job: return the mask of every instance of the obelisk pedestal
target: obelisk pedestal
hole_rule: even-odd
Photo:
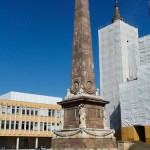
[[[109,102],[102,100],[102,98],[98,96],[92,96],[85,94],[74,95],[73,97],[58,103],[59,104],[63,107],[64,111],[64,128],[63,130],[55,131],[54,133],[55,135],[52,140],[52,148],[57,150],[61,149],[65,150],[80,149],[85,149],[85,148],[89,149],[104,148],[113,149],[117,148],[116,140],[114,136],[114,130],[106,129],[108,128],[104,127],[106,119],[104,115],[104,106]]]

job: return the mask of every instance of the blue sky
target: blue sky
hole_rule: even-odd
[[[39,94],[63,97],[66,95],[66,89],[70,87],[71,69],[73,31],[74,11],[74,6],[75,0],[0,0],[0,94],[2,94],[11,91],[15,91]],[[101,26],[105,26],[110,23],[114,13],[114,0],[89,0],[90,2],[91,25],[92,29],[93,51],[94,56],[96,83],[97,87],[100,87],[99,82],[99,71],[98,48],[98,28]],[[121,16],[125,19],[126,22],[139,28],[139,37],[150,34],[150,17],[148,11],[148,0],[120,0],[119,3]]]

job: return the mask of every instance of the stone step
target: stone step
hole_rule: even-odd
[[[150,144],[146,144],[140,141],[138,142],[119,142],[118,145],[118,149],[121,150],[150,150]]]

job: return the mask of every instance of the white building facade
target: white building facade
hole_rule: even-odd
[[[117,129],[121,128],[120,111],[120,103],[119,88],[119,84],[126,82],[130,80],[136,79],[137,75],[139,53],[138,52],[138,29],[120,20],[118,20],[113,23],[103,28],[99,29],[98,33],[99,35],[99,51],[100,57],[99,55],[100,69],[100,86],[101,96],[106,100],[111,101],[109,102],[111,103],[106,106],[106,110],[108,117],[108,126],[111,126],[109,127],[117,130]]]

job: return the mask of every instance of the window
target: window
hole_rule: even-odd
[[[54,122],[53,124],[52,122],[52,132],[54,130],[55,126]]]
[[[20,114],[20,108],[21,107],[17,106],[17,112],[15,113]]]
[[[31,122],[30,125],[30,130],[33,130],[33,122]]]
[[[27,108],[27,115],[30,115],[30,108]]]
[[[11,121],[7,120],[6,123],[6,129],[9,129],[9,122]]]
[[[31,111],[31,115],[34,116],[34,109],[32,107]]]
[[[37,131],[38,131],[38,122],[35,122],[34,125],[34,130]]]
[[[13,131],[14,127],[14,121],[11,121],[11,128]]]
[[[26,108],[24,106],[22,109],[22,114],[25,115],[26,115]]]
[[[39,111],[39,115],[41,116],[45,116],[45,112],[43,108],[42,107]]]
[[[55,110],[52,110],[52,117],[55,117]]]
[[[22,123],[21,129],[24,130],[25,128],[25,122],[23,120]]]
[[[26,122],[26,130],[29,130],[29,122]]]
[[[47,129],[47,123],[44,123],[44,131],[48,130]]]
[[[48,131],[51,131],[51,125],[52,124],[48,123]]]
[[[15,129],[18,130],[19,128],[19,121],[16,121],[16,125]]]
[[[12,114],[15,114],[15,106],[12,106]]]
[[[48,116],[51,117],[51,109],[49,109],[48,112]]]
[[[40,131],[43,131],[43,122],[40,122]]]
[[[60,118],[61,117],[61,113],[58,109],[57,114],[57,118]]]
[[[35,116],[38,116],[38,109],[35,109]]]
[[[2,114],[6,114],[7,112],[7,106],[3,105],[2,108]]]
[[[1,123],[1,129],[4,129],[5,127],[5,120],[2,120]]]
[[[12,113],[11,110],[11,106],[7,106],[7,114],[11,114]]]

